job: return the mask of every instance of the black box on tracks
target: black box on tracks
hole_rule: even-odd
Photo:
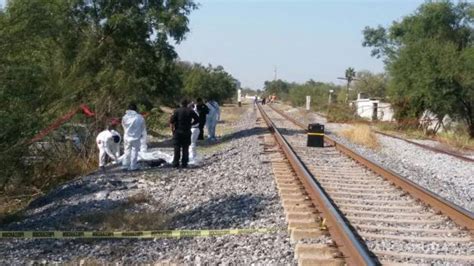
[[[324,125],[317,123],[315,124],[309,124],[308,126],[307,139],[307,146],[310,147],[324,147]]]

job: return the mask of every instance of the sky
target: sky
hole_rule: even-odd
[[[336,78],[344,75],[345,68],[352,67],[356,70],[368,70],[374,72],[384,72],[384,66],[381,60],[370,56],[370,48],[362,47],[363,36],[362,31],[366,25],[373,27],[380,25],[387,27],[393,22],[413,13],[424,0],[196,0],[200,5],[199,9],[192,12],[190,16],[190,31],[184,41],[175,46],[181,60],[205,64],[220,65],[242,83],[242,87],[261,89],[265,80],[274,80],[276,67],[277,78],[292,82],[303,82],[311,80],[344,84]],[[4,5],[5,0],[0,0],[0,5]]]
[[[310,79],[339,84],[344,84],[336,77],[343,77],[345,69],[352,66],[356,70],[368,70],[374,72],[384,72],[384,66],[381,60],[370,56],[370,48],[362,47],[363,36],[362,31],[365,26],[389,26],[392,22],[412,13],[423,1],[411,0],[263,0],[201,0],[199,9],[194,11],[190,17],[190,30],[186,40],[175,47],[182,60],[205,64],[220,65],[242,83],[242,87],[249,87],[253,89],[262,89],[264,81],[274,79],[274,69],[277,68],[277,78],[293,82],[304,82]]]

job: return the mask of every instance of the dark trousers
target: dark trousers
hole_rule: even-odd
[[[204,120],[205,121],[200,121],[199,124],[199,128],[200,132],[199,133],[198,140],[203,140],[204,138],[204,128],[206,121]]]
[[[191,134],[189,133],[181,133],[175,132],[173,136],[174,153],[173,166],[178,167],[179,163],[181,157],[181,166],[186,167],[188,163],[189,159],[189,148],[191,141]],[[182,158],[181,155],[181,151],[182,153]]]

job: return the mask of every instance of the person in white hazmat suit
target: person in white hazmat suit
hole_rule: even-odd
[[[211,140],[216,140],[215,131],[217,123],[220,119],[220,110],[219,106],[217,102],[213,100],[209,100],[206,104],[209,109],[209,113],[207,115],[206,120],[206,124],[208,131],[208,139]]]
[[[128,170],[133,171],[138,169],[137,162],[138,156],[141,146],[146,149],[146,134],[146,128],[145,121],[142,115],[137,112],[137,108],[136,104],[131,103],[122,119],[122,124],[124,131],[124,156],[122,160],[122,168]]]
[[[118,163],[120,154],[120,144],[121,138],[119,133],[115,129],[114,131],[115,125],[109,125],[106,130],[100,132],[96,138],[96,143],[98,147],[99,151],[99,166],[103,171],[105,168],[107,156],[112,159],[114,163]]]
[[[189,163],[197,165],[199,161],[196,148],[199,135],[200,134],[199,123],[196,124],[191,126],[191,143],[189,147]],[[191,109],[199,116],[199,113],[198,113],[196,104],[192,103],[187,106]]]

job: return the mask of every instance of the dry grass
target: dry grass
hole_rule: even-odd
[[[148,193],[138,193],[128,198],[124,204],[109,211],[98,213],[92,213],[80,216],[74,222],[78,224],[88,224],[100,230],[125,230],[129,231],[152,230],[158,230],[166,228],[169,218],[169,217],[160,210],[156,211],[145,211],[139,208],[135,208],[136,206],[145,204],[146,203],[158,205]]]
[[[153,201],[153,199],[151,195],[145,192],[140,192],[142,193],[138,193],[131,196],[127,199],[127,203],[130,205],[137,205],[147,203],[149,203]]]
[[[70,266],[109,266],[123,265],[123,261],[119,259],[106,260],[102,260],[88,257],[79,257],[65,263],[61,263],[61,265]],[[142,262],[139,264],[131,264],[133,265],[137,265],[160,266],[171,266],[184,265],[182,262],[170,260],[168,259],[167,260],[151,261],[146,262]],[[117,256],[120,254],[129,254],[131,250],[135,248],[132,244],[123,244],[119,245],[111,246],[111,253]],[[32,265],[37,265],[36,263]]]
[[[113,231],[116,230],[138,231],[145,230],[159,230],[165,228],[167,223],[168,219],[163,213],[158,211],[154,212],[133,212],[122,208],[118,208],[107,212],[90,214],[79,217],[75,222],[79,224],[85,224],[91,225],[99,230]]]
[[[223,136],[229,134],[233,132],[233,124],[239,120],[240,120],[242,116],[245,112],[247,110],[248,106],[247,104],[243,104],[240,108],[235,104],[226,104],[221,107],[221,119],[220,123],[218,123],[216,130],[216,135],[219,136]]]
[[[92,156],[81,155],[73,152],[65,147],[62,154],[58,154],[53,152],[45,152],[41,154],[44,158],[48,158],[48,161],[43,163],[34,165],[32,168],[33,173],[31,177],[23,179],[18,178],[12,181],[5,186],[0,194],[0,223],[8,223],[12,218],[16,219],[15,217],[34,200],[38,197],[45,194],[51,189],[62,183],[89,172],[98,165],[95,149]]]
[[[436,139],[443,143],[447,144],[449,146],[454,147],[452,148],[463,150],[463,149],[474,150],[474,138],[470,138],[467,132],[440,132],[436,137]]]
[[[377,149],[381,146],[380,145],[376,136],[374,132],[372,132],[372,131],[368,125],[359,124],[355,124],[352,128],[343,130],[340,132],[340,136],[341,135],[355,143],[369,148],[372,149]]]
[[[240,108],[235,104],[226,104],[221,107],[221,119],[216,128],[216,136],[222,137],[234,133],[235,129],[234,124],[241,119],[243,115],[249,106],[249,104],[243,103]],[[198,143],[198,152],[201,154],[209,154],[214,153],[220,151],[225,147],[225,143],[217,143],[212,145],[204,145],[200,146]],[[205,135],[207,131],[205,128]]]
[[[399,136],[406,138],[417,139],[429,139],[439,141],[441,148],[456,151],[467,149],[468,150],[474,150],[474,139],[471,139],[466,129],[462,128],[455,129],[450,132],[439,132],[436,136],[432,137],[428,136],[421,130],[417,128],[399,128],[396,124],[390,123],[384,123],[380,122],[375,125],[380,131]]]

